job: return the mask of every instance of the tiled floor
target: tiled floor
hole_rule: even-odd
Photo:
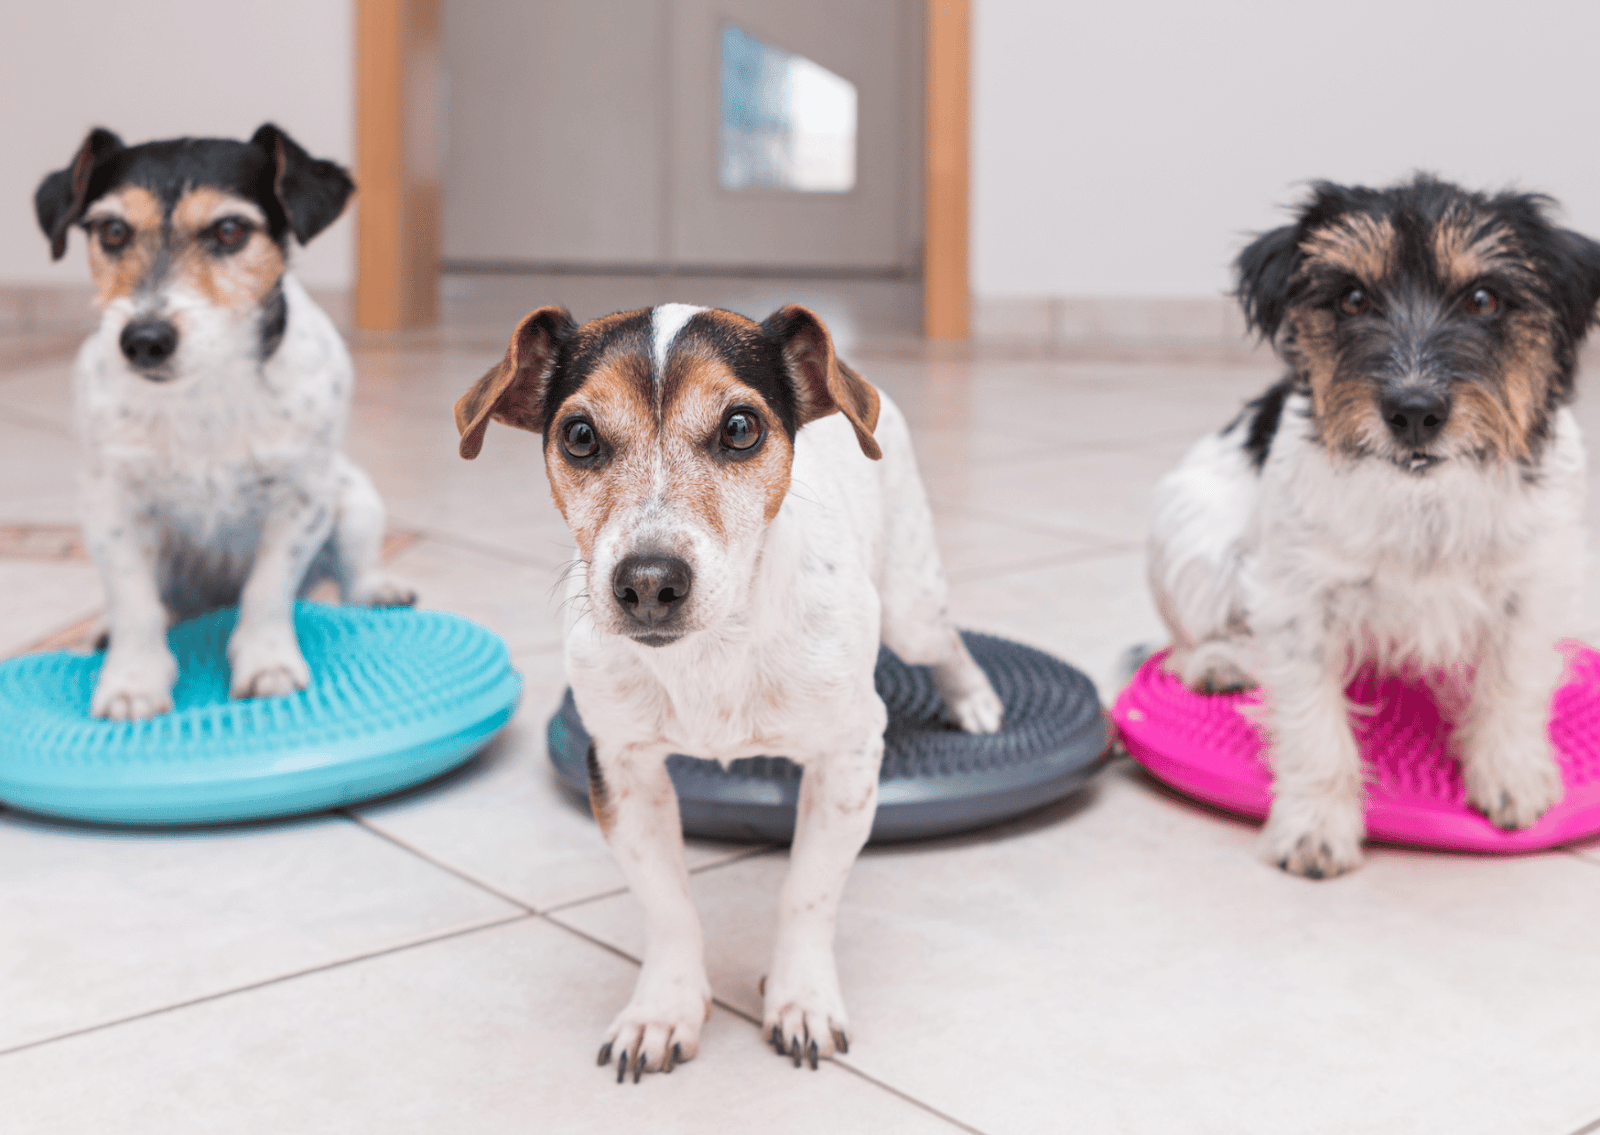
[[[71,827],[0,810],[0,1130],[7,1132],[888,1132],[1411,1133],[1569,1135],[1600,1130],[1600,845],[1497,860],[1375,848],[1361,872],[1321,885],[1290,878],[1254,860],[1252,827],[1176,799],[1121,762],[1080,798],[980,835],[868,850],[853,875],[840,918],[839,957],[855,1030],[851,1054],[816,1073],[796,1070],[761,1046],[754,1022],[785,851],[700,842],[689,852],[718,1002],[696,1061],[623,1088],[592,1064],[598,1036],[631,988],[642,938],[638,912],[586,811],[559,792],[544,755],[542,725],[563,686],[551,587],[569,553],[532,444],[507,430],[492,433],[477,463],[457,459],[450,403],[496,356],[516,314],[548,298],[568,298],[580,315],[663,298],[728,298],[761,313],[784,297],[770,280],[733,294],[651,281],[458,282],[447,331],[356,343],[360,385],[350,448],[384,490],[395,527],[419,534],[393,566],[431,605],[464,613],[504,635],[527,682],[512,728],[462,771],[410,794],[337,814],[218,830],[143,833]],[[1120,652],[1161,633],[1144,588],[1141,544],[1150,486],[1196,433],[1220,424],[1274,373],[1260,355],[1055,358],[932,349],[900,333],[909,308],[904,287],[796,285],[840,324],[862,371],[899,400],[914,424],[961,622],[1047,647],[1086,668],[1109,698]],[[66,347],[45,340],[0,344],[0,537],[0,656],[85,622],[101,605],[94,571],[53,538],[14,535],[74,519]],[[1583,404],[1591,438],[1600,436],[1600,395]]]

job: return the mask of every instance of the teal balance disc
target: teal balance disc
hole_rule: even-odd
[[[0,799],[17,809],[76,820],[135,825],[173,825],[226,822],[310,812],[362,801],[421,783],[465,762],[511,719],[522,683],[500,638],[466,619],[444,613],[298,603],[294,616],[300,646],[312,672],[310,688],[288,697],[231,700],[225,646],[236,619],[235,609],[219,610],[177,625],[168,634],[179,668],[172,713],[137,722],[109,722],[90,717],[88,706],[104,656],[69,653],[29,654],[0,664]]]

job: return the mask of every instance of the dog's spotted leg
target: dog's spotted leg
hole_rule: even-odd
[[[107,588],[110,641],[90,703],[93,716],[115,720],[136,720],[171,711],[173,705],[171,691],[177,676],[177,664],[166,643],[168,614],[161,600],[156,568],[158,537],[153,516],[135,509],[117,490],[111,479],[91,475],[86,479],[84,527],[88,545]]]
[[[335,472],[339,482],[337,514],[332,539],[335,562],[334,570],[343,601],[350,604],[381,607],[410,606],[416,602],[416,592],[388,578],[382,567],[382,548],[387,514],[382,500],[365,471],[340,454],[335,459]]]
[[[1321,616],[1292,620],[1264,631],[1265,685],[1271,692],[1268,722],[1271,739],[1270,757],[1274,773],[1273,802],[1259,845],[1262,858],[1292,874],[1314,879],[1330,878],[1356,868],[1361,863],[1364,828],[1360,756],[1350,728],[1342,669],[1343,653],[1331,636],[1321,631]]]
[[[790,868],[781,893],[775,956],[765,984],[762,1035],[783,1056],[816,1069],[819,1060],[848,1049],[848,1021],[835,967],[834,938],[837,910],[849,871],[869,835],[876,809],[878,780],[883,748],[881,730],[863,742],[855,751],[818,756],[807,762],[801,783]]]
[[[293,601],[314,554],[328,538],[335,518],[330,493],[321,490],[325,487],[289,483],[276,494],[261,533],[256,559],[240,595],[238,620],[227,649],[231,670],[230,693],[235,698],[284,696],[307,687],[311,672],[300,650],[293,622]]]
[[[1542,634],[1524,609],[1500,625],[1498,638],[1490,643],[1476,666],[1471,701],[1451,738],[1460,761],[1470,803],[1498,827],[1509,830],[1529,827],[1563,797],[1563,786],[1547,733],[1551,702],[1562,673],[1562,658],[1548,635]]]
[[[604,1067],[615,1058],[619,1083],[630,1076],[636,1083],[643,1072],[668,1071],[697,1054],[701,1028],[710,1015],[711,993],[704,967],[702,930],[690,896],[677,797],[665,764],[666,750],[633,746],[612,750],[598,742],[589,763],[591,803],[596,817],[634,895],[643,907],[646,927],[645,958],[631,998],[606,1031],[597,1061]]]

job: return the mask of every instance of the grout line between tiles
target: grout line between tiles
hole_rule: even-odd
[[[375,836],[441,870],[516,907],[527,914],[541,914],[538,908],[506,892],[472,873],[440,860],[412,844],[392,834],[347,808],[339,808],[335,812]]]
[[[151,1009],[1,1049],[0,1058],[77,1037],[105,1030],[136,1021],[168,1014],[197,1005],[280,984],[313,974],[321,973],[440,942],[448,941],[534,917],[529,911],[520,912],[463,927],[425,936],[322,964],[308,967]]]
[[[881,1089],[971,1135],[986,1135],[982,1131],[957,1119],[852,1065],[835,1059],[833,1063],[841,1070]],[[641,960],[608,942],[576,927],[552,917],[544,916],[545,921],[636,966],[642,965]],[[737,1006],[713,995],[712,1002],[729,1014],[754,1026],[759,1044],[761,1021]]]
[[[563,901],[541,908],[517,897],[469,871],[455,866],[392,834],[352,809],[335,809],[334,811],[379,838],[437,868],[530,914],[545,915],[629,893],[626,885]],[[775,845],[761,844],[688,869],[691,875],[712,870],[777,850]]]
[[[691,876],[708,872],[781,849],[776,845],[760,844],[728,856],[687,868]],[[539,913],[546,915],[569,910],[591,903],[628,894],[629,886],[625,885],[591,895],[562,901],[542,909]]]

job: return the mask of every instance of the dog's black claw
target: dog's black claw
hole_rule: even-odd
[[[628,1069],[629,1059],[628,1053],[625,1048],[618,1056],[617,1063],[617,1076],[616,1083],[621,1084],[625,1081]]]
[[[835,1028],[832,1032],[836,1052],[841,1055],[848,1053],[849,1049],[848,1037],[846,1033]]]
[[[681,1043],[674,1043],[668,1052],[663,1070],[668,1073],[671,1073],[677,1064],[682,1061]]]
[[[779,1055],[785,1055],[786,1051],[783,1043],[780,1029],[778,1026],[774,1026],[769,1037],[769,1041]]]
[[[792,1059],[794,1067],[798,1068],[801,1067],[802,1061],[800,1039],[796,1037],[792,1039],[789,1054]]]
[[[633,1081],[636,1085],[640,1082],[647,1058],[647,1055],[642,1048],[636,1054],[633,1066]]]
[[[610,1063],[613,1049],[613,1042],[607,1042],[601,1046],[598,1054],[597,1063],[600,1066],[605,1066]]]
[[[807,1053],[808,1061],[811,1069],[815,1071],[819,1069],[819,1047],[815,1039],[810,1041]]]

